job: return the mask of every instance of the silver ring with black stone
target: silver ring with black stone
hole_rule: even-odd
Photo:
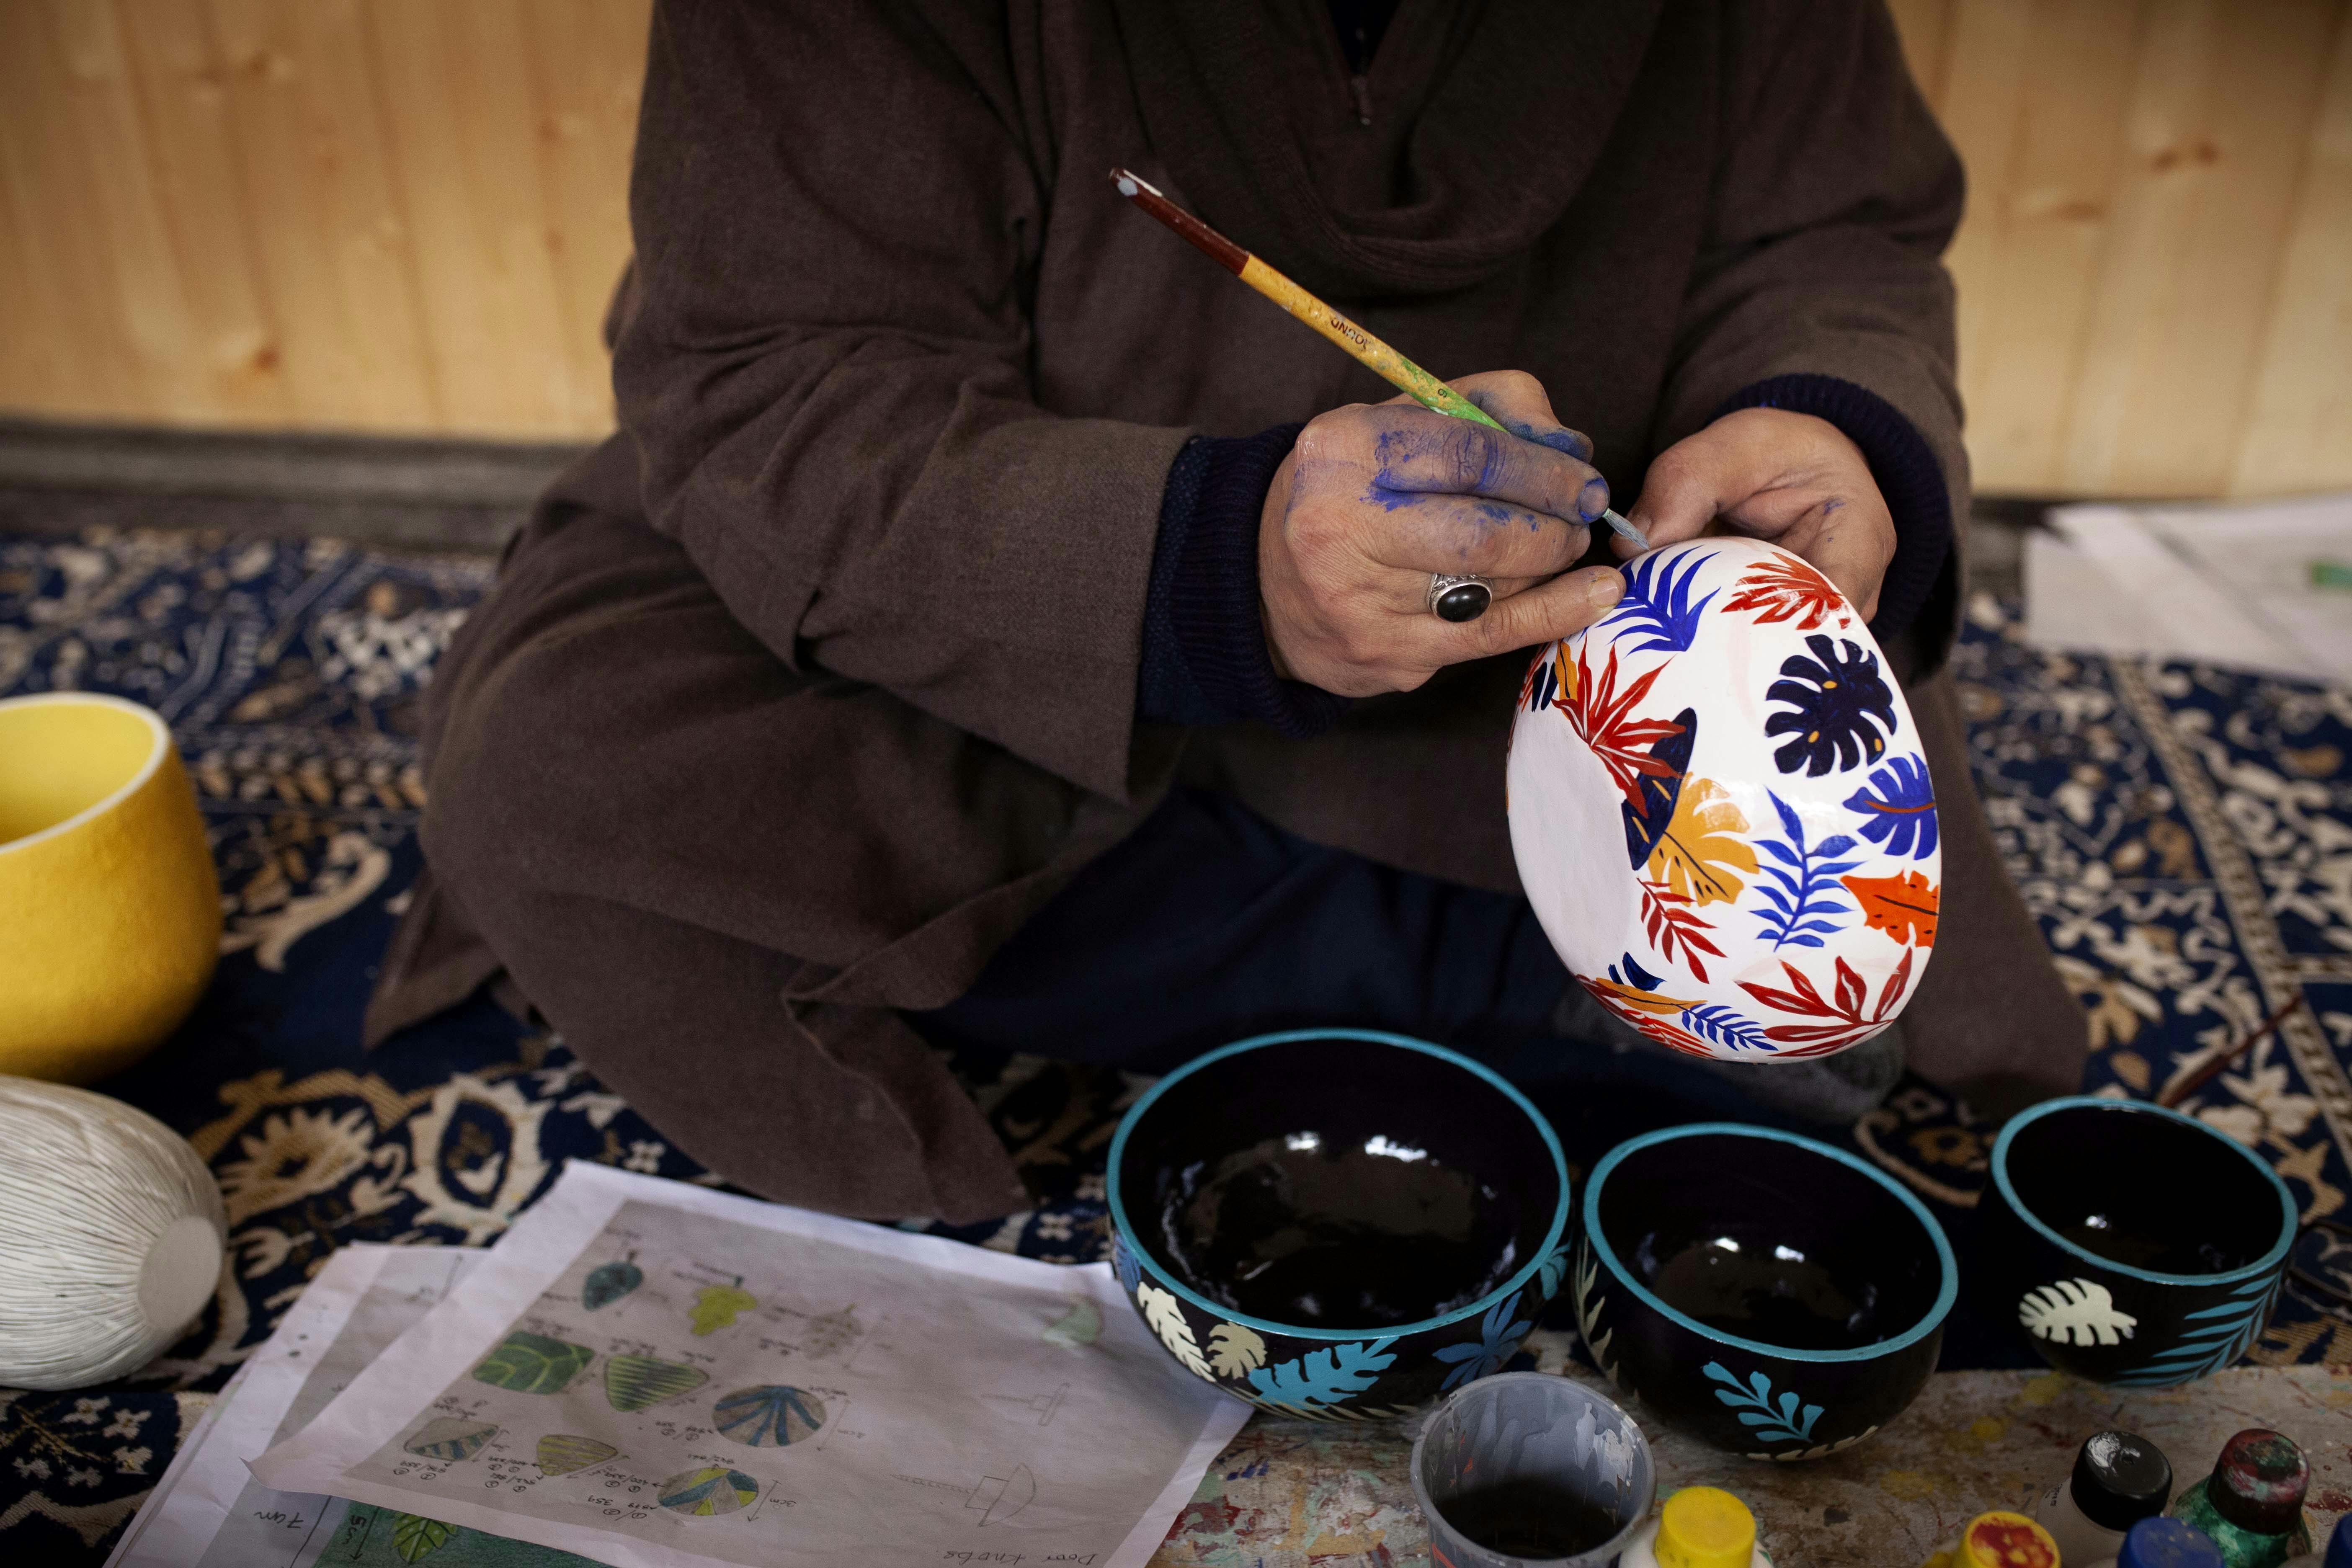
[[[1458,624],[1475,620],[1484,614],[1493,602],[1494,595],[1488,581],[1477,575],[1454,575],[1432,574],[1427,598],[1430,611],[1443,620]]]

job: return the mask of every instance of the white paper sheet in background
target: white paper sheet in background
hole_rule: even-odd
[[[330,1497],[277,1491],[251,1477],[247,1463],[304,1426],[365,1367],[425,1313],[483,1254],[480,1250],[353,1244],[334,1253],[266,1344],[250,1358],[174,1459],[107,1568],[309,1568],[338,1542],[337,1563],[398,1563],[391,1525],[376,1531],[372,1510],[357,1531],[343,1531],[350,1505]],[[453,1568],[481,1555],[459,1543],[444,1560]],[[577,1563],[578,1559],[541,1552],[542,1563]]]
[[[946,1556],[1140,1568],[1249,1410],[1181,1372],[1136,1319],[1106,1266],[1055,1266],[573,1162],[468,1279],[297,1436],[266,1454],[254,1471],[275,1488],[338,1496],[578,1552],[624,1568],[935,1565]]]
[[[2352,684],[2352,592],[2313,585],[2312,563],[2329,560],[2352,568],[2352,495],[2248,503],[2059,507],[2048,513],[2051,531],[2029,534],[2024,564],[2027,641],[2042,647],[2191,661],[2272,672],[2306,680]]]

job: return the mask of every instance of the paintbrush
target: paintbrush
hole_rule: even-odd
[[[1125,168],[1113,168],[1110,175],[1118,192],[1247,284],[1429,409],[1510,433],[1473,402],[1298,284],[1171,202],[1157,188]],[[1600,520],[1641,552],[1651,548],[1646,538],[1622,515],[1606,508]]]

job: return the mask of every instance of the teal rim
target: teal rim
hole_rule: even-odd
[[[1957,1261],[1942,1226],[1918,1199],[1892,1179],[1856,1156],[1813,1139],[1765,1127],[1736,1122],[1702,1122],[1663,1129],[1621,1143],[1601,1159],[1587,1181],[1582,1211],[1582,1233],[1611,1274],[1639,1300],[1671,1321],[1709,1342],[1789,1361],[1810,1363],[1852,1363],[1876,1359],[1909,1347],[1940,1326],[1957,1300]],[[1940,1289],[1935,1303],[1918,1321],[1900,1334],[1864,1346],[1835,1351],[1805,1350],[1742,1338],[1703,1324],[1655,1296],[1622,1266],[1599,1226],[1597,1201],[1610,1173],[1626,1158],[1655,1144],[1685,1138],[1718,1135],[1763,1139],[1791,1144],[1840,1163],[1867,1178],[1902,1202],[1934,1242],[1939,1267]]]
[[[1387,1032],[1339,1028],[1294,1030],[1250,1037],[1202,1055],[1159,1080],[1123,1117],[1109,1149],[1107,1201],[1115,1234],[1125,1242],[1145,1272],[1202,1311],[1243,1327],[1298,1338],[1349,1342],[1405,1336],[1475,1317],[1526,1287],[1536,1276],[1543,1261],[1562,1245],[1570,1205],[1570,1183],[1565,1157],[1554,1130],[1526,1097],[1495,1072],[1464,1055],[1429,1042]],[[1168,1271],[1141,1242],[1124,1208],[1120,1172],[1128,1138],[1160,1096],[1188,1077],[1240,1053],[1297,1041],[1331,1039],[1360,1040],[1411,1050],[1440,1059],[1473,1074],[1506,1096],[1534,1125],[1549,1154],[1559,1183],[1559,1195],[1549,1229],[1528,1262],[1500,1286],[1457,1310],[1438,1317],[1393,1327],[1331,1329],[1286,1324],[1236,1312],[1197,1293]]]
[[[2031,1230],[2063,1251],[2095,1268],[2141,1281],[2171,1286],[2201,1286],[2238,1282],[2276,1269],[2293,1246],[2301,1219],[2289,1189],[2272,1167],[2237,1140],[2189,1115],[2152,1103],[2096,1096],[2074,1096],[2043,1102],[2012,1117],[1997,1136],[1990,1160],[1992,1177],[2004,1203]],[[2156,1116],[2187,1127],[2217,1142],[2242,1158],[2268,1182],[2280,1201],[2282,1219],[2278,1241],[2258,1260],[2227,1271],[2205,1274],[2171,1274],[2145,1269],[2105,1258],[2060,1235],[2024,1204],[2014,1188],[2008,1169],[2009,1152],[2018,1131],[2045,1116],[2075,1109]]]

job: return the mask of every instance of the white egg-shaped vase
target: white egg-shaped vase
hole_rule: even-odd
[[[1853,608],[1824,576],[1793,553],[1758,540],[1718,536],[1656,549],[1626,565],[1627,594],[1613,614],[1586,631],[1539,651],[1521,691],[1508,763],[1508,818],[1519,876],[1546,932],[1574,977],[1605,1009],[1675,1050],[1727,1060],[1769,1061],[1827,1056],[1871,1038],[1897,1016],[1921,982],[1935,938],[1941,879],[1936,806],[1917,727],[1876,643]]]
[[[226,1233],[225,1207],[213,1175],[187,1142],[145,1112],[100,1093],[16,1077],[0,1076],[0,1386],[57,1391],[86,1386],[137,1370],[179,1337],[215,1295],[221,1279]]]

